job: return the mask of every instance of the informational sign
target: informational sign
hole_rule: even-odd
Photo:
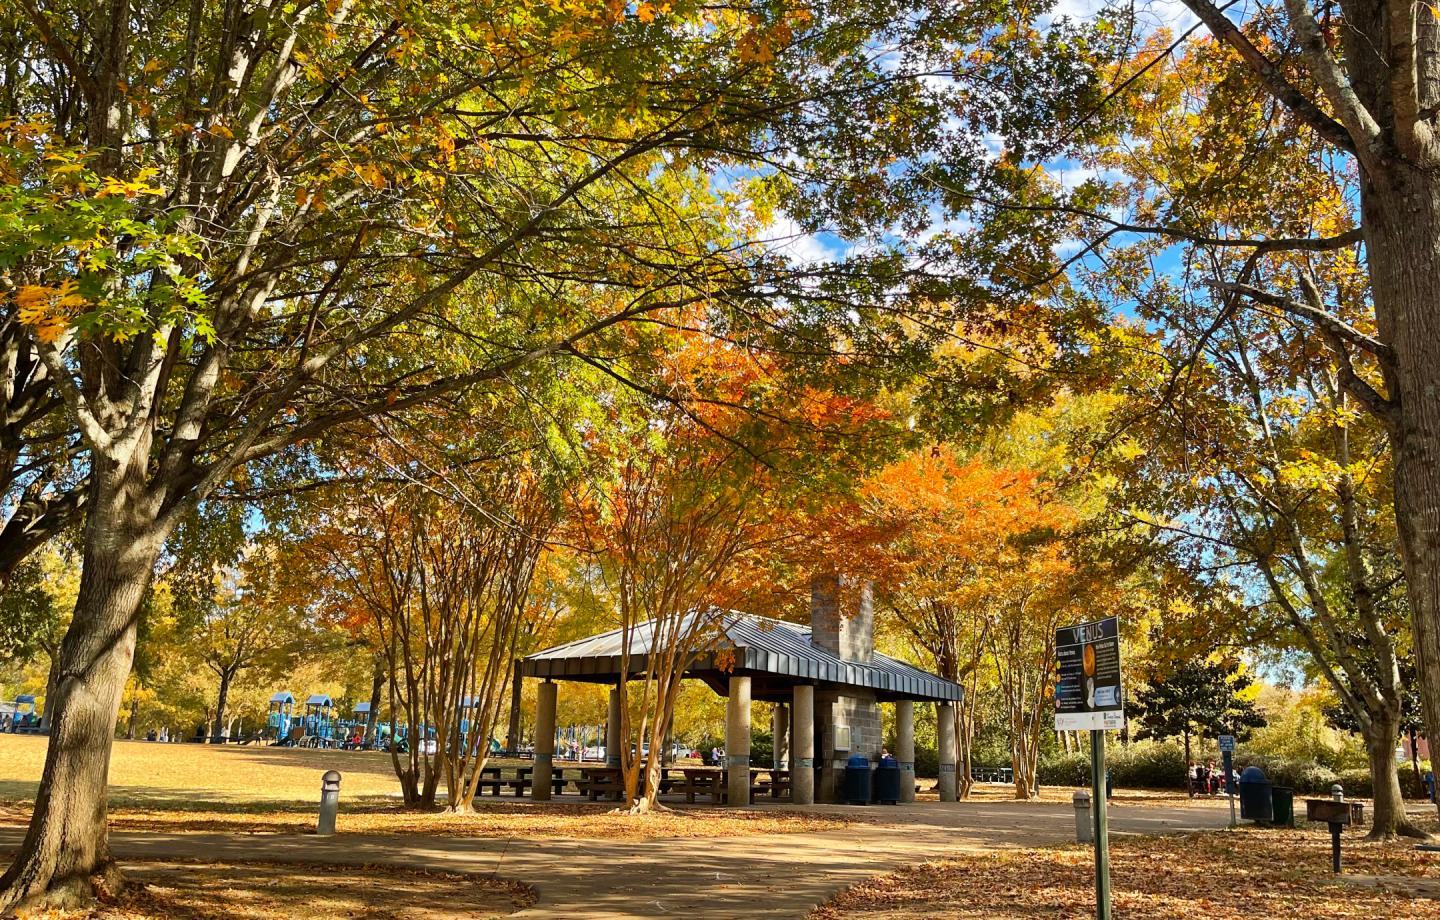
[[[1056,709],[1055,724],[1056,730],[1120,730],[1124,725],[1118,628],[1118,618],[1111,617],[1102,620],[1056,629],[1057,679],[1055,693]]]
[[[1222,735],[1218,737],[1219,745],[1219,750],[1223,753],[1230,753],[1235,751],[1235,737],[1232,735]]]

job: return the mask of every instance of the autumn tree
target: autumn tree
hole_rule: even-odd
[[[879,472],[864,485],[856,516],[865,526],[855,535],[865,542],[866,568],[878,578],[878,600],[893,613],[915,645],[925,652],[939,676],[966,685],[966,697],[956,709],[959,793],[967,797],[971,787],[971,746],[981,694],[980,673],[999,619],[997,613],[1006,580],[1016,575],[1027,580],[1040,574],[1028,567],[1033,552],[1067,520],[1062,508],[1046,501],[1034,471],[992,467],[979,458],[963,460],[952,445],[939,445],[914,452]]]
[[[603,361],[621,345],[606,335],[699,303],[727,338],[786,343],[818,364],[845,341],[851,362],[873,359],[912,337],[899,318],[929,264],[907,258],[908,239],[885,232],[924,219],[933,185],[901,178],[940,158],[969,165],[1006,98],[992,92],[1003,58],[1023,53],[997,37],[1005,13],[934,3],[759,4],[735,9],[686,2],[664,6],[390,2],[135,4],[44,0],[4,12],[17,64],[0,72],[3,131],[4,382],[8,392],[25,392],[19,439],[57,446],[40,506],[9,522],[84,520],[81,590],[62,652],[54,735],[28,836],[4,880],[0,905],[82,896],[108,860],[103,802],[111,727],[133,653],[137,612],[163,548],[181,522],[254,463],[302,451],[330,429],[371,416],[402,412],[466,389],[502,390],[517,368],[556,358]],[[793,267],[761,238],[777,206],[804,217],[803,228],[888,239],[837,268]],[[1055,84],[1091,86],[1085,69],[1028,61]],[[719,191],[709,177],[718,169],[755,177]],[[997,47],[957,68],[953,48]],[[975,106],[973,122],[951,120],[951,108]]]
[[[266,559],[248,559],[242,569],[217,572],[215,588],[193,613],[189,640],[192,651],[217,680],[211,734],[212,743],[223,743],[230,735],[229,701],[231,688],[244,671],[259,668],[273,674],[281,674],[304,642],[309,624],[296,620],[288,609],[277,601],[263,582]]]
[[[1156,424],[1147,454],[1150,481],[1160,486],[1149,494],[1148,524],[1204,545],[1215,563],[1245,566],[1266,606],[1251,625],[1253,637],[1304,653],[1314,674],[1331,688],[1362,730],[1375,789],[1374,836],[1419,833],[1405,815],[1393,752],[1400,731],[1405,693],[1400,665],[1410,641],[1389,491],[1389,432],[1356,408],[1338,378],[1345,373],[1307,327],[1281,317],[1234,313],[1218,325],[1202,314],[1193,317],[1160,355],[1189,363],[1181,378],[1158,372],[1152,361],[1141,362],[1143,379],[1162,410],[1150,417]],[[1323,267],[1303,268],[1301,286],[1315,291]],[[1173,317],[1183,315],[1185,298],[1179,297]]]
[[[1215,284],[1204,310],[1204,324],[1221,328],[1235,312],[1283,315],[1329,355],[1336,369],[1335,382],[1352,405],[1388,431],[1396,461],[1390,471],[1421,685],[1427,697],[1430,734],[1440,734],[1440,551],[1434,455],[1440,442],[1440,420],[1431,409],[1437,339],[1426,318],[1435,271],[1435,223],[1440,201],[1430,166],[1439,151],[1427,118],[1440,87],[1427,65],[1440,34],[1426,9],[1377,2],[1333,4],[1296,0],[1233,9],[1205,0],[1184,0],[1210,35],[1141,34],[1147,26],[1131,9],[1115,8],[1101,17],[1136,38],[1137,46],[1113,69],[1112,92],[1070,127],[1078,143],[1055,146],[1036,159],[1076,156],[1098,175],[1064,189],[1022,156],[1014,157],[1016,181],[1002,194],[959,188],[998,226],[1038,225],[1046,238],[1079,241],[1065,256],[1010,276],[1010,286],[1027,286],[1088,267],[1142,237],[1153,241],[1144,273],[1166,285]],[[1353,275],[1342,294],[1322,283],[1318,299],[1302,288],[1298,275],[1306,263],[1349,261]],[[1072,328],[1094,314],[1096,302],[1075,296],[1063,313]],[[1225,272],[1191,273],[1218,252],[1227,254]],[[1134,294],[1101,303],[1112,310],[1135,300]],[[1180,358],[1179,373],[1194,359]]]
[[[639,431],[617,432],[616,441],[606,446],[612,469],[597,487],[579,496],[578,518],[572,526],[590,562],[589,571],[600,602],[610,605],[620,630],[621,712],[621,759],[626,799],[633,814],[642,814],[657,808],[662,762],[658,753],[665,749],[685,673],[706,659],[727,670],[723,628],[736,609],[749,610],[747,601],[768,554],[778,550],[785,538],[783,509],[775,503],[772,472],[717,426],[720,419],[672,407],[658,408]]]
[[[1263,727],[1266,723],[1248,692],[1254,683],[1235,658],[1213,657],[1204,659],[1190,658],[1174,663],[1168,670],[1152,675],[1147,684],[1134,695],[1131,719],[1140,725],[1139,737],[1168,738],[1182,738],[1186,762],[1192,762],[1191,739],[1193,735],[1216,737],[1221,734],[1231,734],[1243,740],[1253,729]]]

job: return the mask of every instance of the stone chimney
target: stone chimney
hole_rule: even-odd
[[[830,652],[847,661],[870,663],[874,650],[874,624],[871,581],[833,574],[813,576],[811,587],[811,640],[814,645]]]

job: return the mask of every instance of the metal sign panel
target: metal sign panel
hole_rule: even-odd
[[[1112,617],[1096,621],[1056,629],[1056,656],[1057,678],[1055,692],[1056,713],[1055,724],[1057,730],[1096,730],[1119,729],[1124,725],[1118,628],[1118,618]]]

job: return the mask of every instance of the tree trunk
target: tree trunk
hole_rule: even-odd
[[[224,744],[225,737],[224,732],[226,720],[226,710],[228,703],[228,695],[233,678],[233,672],[227,668],[221,670],[220,681],[217,696],[217,703],[214,714],[211,743],[216,744]]]
[[[49,656],[49,665],[47,673],[46,688],[44,706],[39,723],[39,728],[42,733],[48,732],[51,726],[52,716],[56,702],[56,686],[59,669],[58,661],[59,651],[57,653]]]
[[[139,686],[137,685],[131,699],[127,723],[126,740],[135,740],[137,733],[138,711],[138,694]]]
[[[522,694],[523,690],[523,679],[519,673],[519,659],[512,661],[510,680],[511,696],[510,710],[508,716],[506,739],[506,750],[512,753],[518,750],[520,739]]]
[[[47,715],[52,719],[46,761],[31,821],[21,849],[0,882],[0,911],[24,904],[73,904],[86,902],[92,895],[91,876],[114,873],[108,846],[106,797],[109,761],[120,702],[133,660],[138,612],[149,585],[160,545],[136,519],[98,501],[87,524],[81,582],[73,619],[61,646],[59,675],[53,698],[47,701]]]
[[[372,689],[369,699],[369,712],[367,717],[364,740],[367,745],[373,745],[378,727],[378,716],[381,703],[382,690],[385,684],[386,676],[384,661],[382,656],[376,654],[372,682]]]
[[[967,698],[962,700],[955,708],[956,716],[957,770],[957,794],[960,799],[969,799],[973,788],[973,758],[972,753],[974,729],[975,703],[973,694],[967,694]]]
[[[1388,393],[1397,406],[1392,437],[1395,457],[1394,499],[1406,578],[1406,594],[1411,608],[1414,650],[1426,717],[1426,737],[1440,740],[1440,398],[1436,392],[1437,369],[1440,365],[1440,315],[1434,308],[1440,297],[1440,185],[1429,172],[1395,160],[1383,177],[1364,176],[1362,183],[1362,214],[1379,337],[1394,349],[1393,369],[1387,376]]]
[[[1372,713],[1371,723],[1363,734],[1366,746],[1373,789],[1372,829],[1368,835],[1370,839],[1390,839],[1397,835],[1425,837],[1425,833],[1416,828],[1407,818],[1398,776],[1398,767],[1394,754],[1394,746],[1399,734],[1398,718],[1386,716],[1376,719]]]

